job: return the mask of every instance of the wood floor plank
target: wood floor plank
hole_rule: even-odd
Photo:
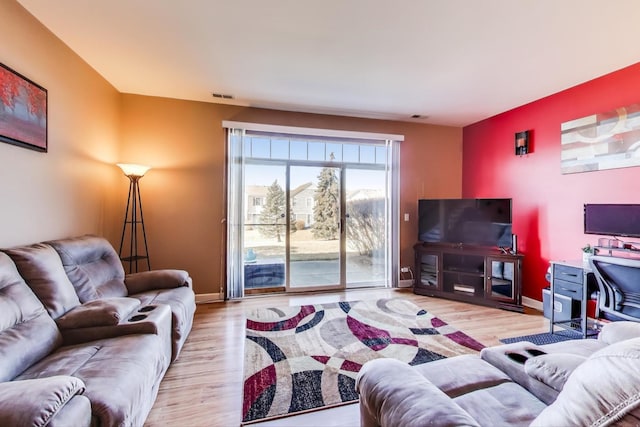
[[[548,331],[548,321],[536,310],[526,310],[524,314],[413,294],[409,289],[357,289],[342,292],[259,296],[247,298],[241,301],[208,303],[198,305],[192,330],[177,361],[172,364],[161,384],[155,404],[145,424],[146,427],[185,426],[219,426],[224,427],[239,426],[241,421],[243,373],[244,340],[246,313],[257,308],[271,307],[393,297],[405,298],[488,346],[500,344],[498,339]]]

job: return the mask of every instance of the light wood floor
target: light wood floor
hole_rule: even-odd
[[[259,307],[271,307],[340,301],[398,297],[406,298],[488,346],[500,344],[498,339],[548,331],[548,321],[536,310],[528,310],[523,314],[429,297],[414,295],[410,290],[398,289],[359,289],[341,292],[254,297],[235,302],[219,302],[198,305],[192,330],[177,361],[172,364],[161,384],[157,399],[145,425],[149,426],[224,426],[239,426],[241,421],[245,313]]]

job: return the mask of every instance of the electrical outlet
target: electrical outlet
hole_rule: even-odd
[[[407,273],[411,270],[410,269],[409,267],[401,267],[401,270],[399,270],[403,273]]]

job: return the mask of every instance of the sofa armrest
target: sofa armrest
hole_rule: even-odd
[[[64,345],[73,345],[98,340],[137,334],[152,334],[161,336],[164,340],[166,338],[170,346],[171,328],[171,311],[169,306],[164,304],[157,304],[144,306],[137,310],[132,311],[129,316],[125,317],[117,325],[103,325],[88,327],[84,327],[65,329],[60,329],[63,339]]]
[[[543,347],[524,341],[488,347],[481,350],[480,357],[484,360],[506,374],[513,381],[526,389],[540,400],[547,404],[552,403],[556,398],[559,392],[544,383],[539,381],[533,376],[525,372],[525,364],[527,360],[539,354],[545,354]]]
[[[53,376],[53,377],[6,382],[0,383],[0,425],[7,426],[41,426],[58,424],[53,421],[58,414],[64,410],[65,405],[78,395],[84,392],[85,386],[81,379],[69,376]],[[87,425],[91,418],[91,412],[90,405],[86,404],[79,407],[82,417],[76,420],[78,426]],[[78,408],[74,406],[74,412],[78,415]],[[86,422],[79,422],[82,418]],[[84,401],[84,396],[80,396]]]
[[[556,353],[554,354],[547,354],[527,359],[524,365],[525,372],[530,376],[559,392],[561,391],[568,378],[575,369],[587,359],[583,356],[565,353]]]
[[[616,322],[611,322],[604,325],[598,336],[598,340],[610,345],[622,341],[633,338],[637,338],[640,337],[640,323],[629,321],[620,321]]]
[[[128,317],[130,313],[137,309],[140,305],[139,299],[124,297],[116,297],[114,298],[105,298],[87,302],[72,309],[56,320],[57,325],[61,330],[92,327],[109,326],[115,326]]]
[[[399,426],[479,426],[476,421],[450,398],[412,367],[397,360],[384,358],[366,362],[358,374],[356,382],[356,389],[360,395],[361,419],[362,425],[366,427],[382,426],[386,427]]]
[[[125,285],[130,296],[141,292],[158,289],[168,289],[181,287],[185,286],[191,288],[192,286],[192,280],[187,271],[171,269],[165,269],[161,270],[155,270],[129,274],[125,276]]]

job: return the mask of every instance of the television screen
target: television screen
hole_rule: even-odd
[[[419,204],[419,234],[418,238],[421,242],[464,244],[483,246],[489,246],[510,247],[512,241],[511,210],[511,199],[420,199]]]
[[[590,234],[632,237],[640,237],[640,205],[636,204],[584,204],[584,234]]]

